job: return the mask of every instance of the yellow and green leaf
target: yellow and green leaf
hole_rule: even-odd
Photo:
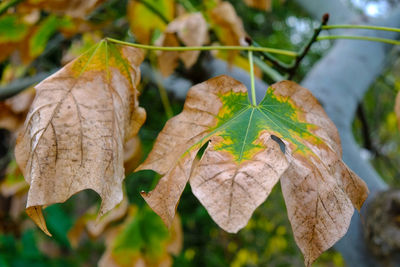
[[[366,198],[368,191],[363,181],[342,162],[339,136],[335,127],[316,100],[308,90],[290,81],[279,82],[269,87],[264,98],[256,107],[249,102],[246,86],[227,76],[220,76],[192,87],[188,93],[183,112],[169,120],[158,137],[152,151],[146,160],[137,170],[150,169],[164,175],[152,192],[142,194],[146,201],[167,225],[171,224],[181,194],[188,180],[193,192],[217,224],[228,232],[236,232],[246,225],[253,212],[267,197],[278,180],[282,179],[282,188],[297,242],[304,254],[308,265],[322,252],[334,244],[347,230],[354,208],[359,209]],[[196,160],[197,153],[207,142],[208,144],[200,160]],[[329,227],[329,231],[320,231],[320,227]],[[310,243],[310,238],[316,241]]]

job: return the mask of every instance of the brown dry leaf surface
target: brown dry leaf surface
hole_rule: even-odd
[[[397,119],[399,130],[400,128],[400,93],[398,93],[395,100],[395,112]]]
[[[189,14],[185,14],[177,18],[170,23],[162,36],[160,37],[159,44],[163,46],[179,46],[180,42],[186,46],[203,46],[208,40],[208,30],[206,21],[201,13],[193,13]],[[166,77],[173,73],[178,64],[179,59],[182,60],[186,68],[191,68],[196,61],[201,51],[185,51],[181,52],[175,51],[160,51],[158,58],[158,64],[162,75]]]
[[[33,9],[37,8],[48,12],[62,15],[66,15],[70,17],[75,18],[86,19],[86,16],[91,12],[103,2],[105,2],[105,0],[55,0],[48,1],[46,0],[30,0],[22,2],[22,8],[29,9],[33,8]]]
[[[102,41],[87,52],[36,86],[36,96],[25,122],[24,129],[18,138],[15,153],[17,162],[30,186],[27,204],[27,213],[36,217],[35,222],[41,222],[40,227],[46,229],[41,212],[41,206],[65,201],[72,195],[84,189],[94,189],[102,198],[100,216],[110,210],[122,200],[122,181],[124,177],[123,159],[124,155],[123,148],[124,142],[136,134],[145,120],[145,111],[138,106],[138,92],[136,88],[140,78],[139,66],[143,59],[142,50],[113,44],[106,41]]]
[[[266,11],[270,11],[272,7],[272,3],[271,0],[245,0],[245,3],[249,6],[258,9]]]
[[[342,152],[339,135],[335,126],[313,95],[306,89],[292,82],[280,82],[272,86],[276,95],[291,100],[303,114],[305,120],[313,126],[309,130],[320,139],[319,141],[310,139],[305,142],[311,151],[312,155],[303,155],[297,151],[298,147],[286,143],[287,154],[291,163],[288,169],[281,177],[281,186],[286,204],[289,219],[294,233],[295,239],[305,258],[305,263],[308,267],[323,252],[334,245],[347,231],[355,207],[358,211],[367,197],[368,191],[366,184],[344,164],[341,158]]]
[[[0,102],[0,128],[4,128],[10,131],[15,132],[23,125],[25,117],[34,98],[35,94],[33,88],[26,90],[21,93],[6,100],[7,101]]]
[[[237,45],[241,45],[241,41],[246,37],[246,33],[244,29],[243,23],[241,19],[237,14],[234,8],[230,2],[223,1],[210,11],[210,15],[211,23],[212,27],[216,34],[220,42],[225,45],[231,45],[235,46]],[[228,57],[228,62],[232,63],[234,59],[238,54],[238,51],[230,51]]]
[[[237,14],[233,6],[228,2],[225,1],[218,4],[211,12],[211,19],[214,24],[219,28],[218,30],[220,34],[218,36],[222,43],[228,45],[240,45],[240,40],[246,36],[242,20]]]

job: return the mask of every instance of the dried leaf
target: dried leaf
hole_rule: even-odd
[[[208,40],[208,33],[207,24],[201,13],[192,13],[190,14],[186,14],[179,17],[172,21],[168,26],[164,34],[160,38],[160,45],[165,46],[179,46],[180,42],[186,46],[203,46]],[[182,60],[186,68],[191,68],[196,61],[201,51],[185,51],[181,52],[171,51],[162,51],[158,57],[158,62],[161,73],[165,76],[170,76],[178,64],[179,57]]]
[[[228,51],[219,51],[215,53],[212,54],[216,57],[234,65],[247,71],[248,72],[250,72],[250,67],[249,63],[248,58],[243,56],[239,54],[238,55],[234,57],[232,62],[228,62],[228,60],[232,60],[228,57],[230,56],[230,52]],[[262,78],[262,72],[260,68],[254,64],[253,69],[255,77]]]
[[[164,31],[165,27],[166,29],[167,22],[163,21],[158,14],[154,13],[153,9],[164,16],[169,22],[173,19],[175,11],[174,4],[174,0],[143,0],[139,1],[135,0],[130,0],[128,3],[127,15],[130,25],[131,30],[139,42],[146,44],[150,43],[153,32],[156,30]],[[142,2],[146,2],[145,6]]]
[[[54,0],[50,1],[44,0],[28,0],[21,4],[23,9],[39,9],[44,10],[48,12],[53,13],[60,15],[65,15],[73,18],[77,18],[86,19],[86,16],[92,12],[98,6],[106,0],[87,0],[83,1],[79,0]]]
[[[272,7],[272,3],[271,0],[245,0],[246,5],[247,5],[254,8],[266,11],[270,11]]]
[[[31,209],[65,201],[72,195],[82,190],[90,188],[97,192],[103,200],[100,210],[100,216],[110,210],[122,200],[122,182],[124,178],[123,157],[123,143],[138,132],[145,119],[145,111],[138,106],[136,86],[140,78],[139,66],[144,57],[141,50],[114,44],[104,40],[84,54],[36,86],[37,93],[25,123],[24,130],[18,138],[15,153],[17,162],[30,186],[27,205],[27,213]]]
[[[0,128],[6,129],[10,131],[14,131],[18,129],[22,124],[25,118],[21,118],[19,115],[15,114],[7,104],[3,102],[0,102]]]
[[[51,236],[52,236],[50,232],[48,231],[45,220],[43,214],[42,210],[42,206],[32,206],[25,209],[27,214],[34,222],[46,235]]]
[[[178,61],[180,53],[181,52],[175,51],[171,51],[167,52],[160,52],[157,59],[158,65],[158,70],[159,68],[161,74],[165,77],[171,75],[178,65]],[[180,46],[179,41],[175,35],[176,34],[170,33],[165,33],[158,41],[157,39],[156,45],[168,46],[171,47],[176,46]]]
[[[139,137],[140,136],[134,136],[134,137],[127,141],[124,146],[124,163],[125,173],[126,175],[132,172],[138,166],[141,161],[142,157],[142,148],[141,141]]]
[[[278,135],[265,125],[268,121],[259,110],[252,107],[249,102],[245,86],[239,82],[227,76],[220,76],[194,86],[188,93],[183,112],[177,116],[169,120],[157,139],[153,149],[148,158],[138,169],[152,169],[157,172],[165,175],[152,192],[143,195],[146,201],[168,226],[172,222],[180,196],[189,178],[193,192],[206,208],[214,220],[224,229],[229,232],[236,232],[246,225],[253,212],[266,198],[277,181],[288,165],[285,157],[280,151],[279,145],[271,138],[271,134]],[[198,151],[209,140],[211,141],[198,165],[193,168],[193,161]],[[266,175],[270,179],[263,179]]]
[[[303,144],[294,145],[289,143],[283,138],[287,152],[290,157],[290,166],[281,178],[281,186],[295,239],[305,258],[305,264],[308,266],[323,252],[334,245],[347,231],[355,206],[359,211],[369,192],[366,184],[344,164],[341,159],[342,153],[339,135],[335,127],[317,101],[308,90],[292,82],[285,81],[271,86],[276,97],[287,101],[296,107],[299,120],[305,120],[308,124],[306,132],[302,128],[292,129],[300,132],[303,139]],[[285,114],[278,109],[276,114]]]
[[[240,40],[246,36],[242,20],[237,14],[233,6],[228,2],[225,1],[218,4],[211,12],[210,16],[213,23],[215,24],[217,33],[219,39],[223,44],[230,45],[240,45]]]
[[[308,90],[290,81],[279,82],[269,87],[263,100],[258,106],[252,106],[248,100],[246,88],[241,83],[227,76],[220,76],[192,87],[188,94],[183,112],[177,116],[169,120],[157,139],[153,149],[148,158],[138,169],[151,169],[164,175],[154,190],[142,196],[152,208],[168,225],[172,221],[178,201],[186,183],[189,179],[193,192],[207,210],[216,223],[228,232],[236,232],[246,225],[252,213],[267,197],[275,183],[281,178],[282,188],[296,241],[305,256],[305,264],[311,264],[319,254],[331,246],[342,237],[347,230],[355,207],[359,210],[369,191],[364,182],[347,167],[341,159],[341,150],[339,137],[336,129],[317,101]],[[208,141],[210,142],[198,164],[194,166],[193,161],[199,149]]]
[[[246,33],[244,29],[243,23],[241,19],[237,14],[233,6],[229,2],[223,1],[225,2],[217,3],[219,4],[210,11],[210,16],[212,27],[218,38],[221,43],[225,45],[241,45],[240,41],[246,37]],[[238,52],[233,52],[233,51],[229,53],[228,60],[231,63]]]
[[[0,102],[0,128],[8,129],[8,130],[13,132],[17,132],[23,124],[27,113],[32,102],[35,94],[33,89],[27,89],[21,93],[8,99],[4,102]]]
[[[394,109],[397,119],[399,130],[400,128],[400,93],[398,93],[395,100],[395,105]]]

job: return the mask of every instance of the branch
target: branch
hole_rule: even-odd
[[[339,25],[326,25],[321,28],[325,30],[334,29],[361,29],[376,30],[385,31],[400,32],[400,30],[399,28],[387,27],[380,26],[366,25],[361,25],[345,24],[341,25],[337,24]]]
[[[266,52],[262,52],[261,55],[257,54],[258,58],[259,58],[262,60],[266,60],[270,62],[273,66],[282,71],[283,71],[287,72],[290,68],[290,66],[271,55],[270,53]],[[252,40],[252,45],[256,47],[263,47],[260,45],[256,42]]]
[[[371,164],[360,156],[360,148],[355,141],[352,132],[352,123],[358,104],[371,84],[382,71],[383,66],[389,51],[390,46],[383,43],[370,42],[366,43],[359,41],[350,42],[338,41],[321,60],[317,62],[302,82],[303,86],[310,89],[323,105],[325,110],[337,127],[340,134],[343,151],[343,161],[367,183],[371,197],[379,191],[387,189],[388,185],[383,181]],[[341,252],[348,266],[379,266],[376,260],[366,246],[363,232],[362,219],[359,214],[355,214],[347,234],[334,247]],[[384,25],[390,27],[400,27],[400,9],[396,9],[393,13],[380,19],[371,20],[371,24]],[[396,38],[395,33],[391,32],[373,31],[370,36],[381,38]],[[340,1],[321,1],[321,7],[326,2],[338,2]],[[368,206],[368,201],[363,209]]]
[[[16,80],[5,86],[0,87],[0,101],[3,101],[17,94],[34,84],[39,82],[52,74],[57,70],[55,69],[49,72],[42,72],[30,77],[22,78]]]
[[[349,35],[351,36],[341,35],[331,35],[329,36],[322,36],[317,38],[317,41],[324,40],[344,39],[355,40],[360,40],[369,41],[380,42],[395,45],[400,45],[400,41],[390,39],[386,38],[373,37],[367,36],[357,36]]]
[[[289,75],[288,78],[290,81],[293,77],[302,60],[309,51],[313,43],[316,42],[319,35],[322,30],[322,27],[326,25],[329,19],[329,14],[325,13],[322,17],[321,23],[319,27],[314,30],[314,33],[312,37],[304,47],[295,61],[288,71]]]
[[[277,71],[273,68],[269,66],[269,65],[259,58],[258,57],[254,57],[254,63],[267,75],[275,82],[281,81],[285,79],[285,77],[283,76]]]
[[[209,51],[213,50],[236,51],[250,51],[267,52],[277,54],[285,55],[291,57],[297,57],[298,55],[296,52],[287,50],[273,48],[267,47],[242,46],[195,46],[161,46],[147,45],[127,42],[107,37],[105,40],[115,43],[128,46],[145,49],[149,50],[170,51]]]

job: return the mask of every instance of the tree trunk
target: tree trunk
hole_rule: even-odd
[[[363,215],[369,200],[379,191],[387,189],[387,185],[376,172],[369,162],[361,157],[360,148],[355,142],[352,132],[352,124],[357,106],[367,90],[381,72],[384,66],[386,57],[391,46],[385,44],[362,41],[355,41],[341,40],[336,42],[332,48],[313,68],[302,81],[302,85],[311,90],[320,101],[329,116],[337,126],[341,137],[343,152],[343,158],[347,165],[361,177],[368,184],[370,195],[362,210]],[[355,213],[348,233],[335,246],[342,254],[348,266],[378,266],[377,261],[368,250],[364,239],[360,215]],[[348,20],[359,21],[363,20],[369,24],[393,27],[400,27],[400,10],[398,9],[382,19],[373,19],[348,17]],[[340,34],[347,35],[364,35],[389,38],[396,38],[395,34],[386,32],[370,31],[353,31],[341,31]],[[333,1],[325,0],[321,6],[313,4],[313,14],[319,15],[325,12],[326,2],[340,4],[340,1]],[[310,10],[310,0],[297,0],[304,6],[306,10]],[[350,21],[336,21],[336,23],[344,24]]]

